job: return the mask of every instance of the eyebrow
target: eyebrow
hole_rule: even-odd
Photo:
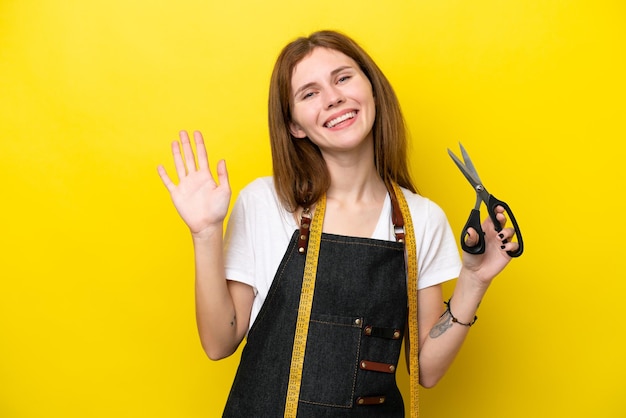
[[[309,82],[298,88],[294,93],[294,98],[297,97],[300,92],[307,89],[312,86],[316,85],[318,83],[314,82]],[[349,65],[345,65],[337,68],[331,71],[330,76],[331,74],[331,77],[347,69],[353,69],[353,67]]]

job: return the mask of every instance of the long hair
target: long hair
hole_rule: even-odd
[[[288,127],[291,120],[291,80],[295,66],[317,47],[327,48],[341,52],[355,61],[371,83],[376,109],[375,121],[372,128],[373,134],[375,167],[388,188],[392,181],[416,193],[416,189],[410,177],[407,161],[407,136],[405,124],[397,97],[390,83],[370,56],[354,41],[345,35],[335,31],[318,31],[307,37],[301,37],[288,44],[281,52],[277,60],[271,77],[268,106],[269,127],[275,187],[280,200],[287,210],[294,211],[300,206],[305,207],[314,204],[329,188],[331,179],[326,164],[318,147],[307,138],[293,138]]]

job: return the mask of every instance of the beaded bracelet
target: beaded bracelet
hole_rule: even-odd
[[[447,302],[443,301],[446,306],[446,311],[451,317],[453,323],[457,323],[460,325],[467,326],[465,327],[470,327],[477,321],[478,317],[474,315],[474,319],[469,323],[464,323],[459,321],[452,313],[450,309],[451,297]]]

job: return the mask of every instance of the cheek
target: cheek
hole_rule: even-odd
[[[357,89],[356,93],[359,97],[359,101],[364,104],[368,104],[373,107],[375,107],[375,102],[372,88],[370,82],[364,81]]]
[[[315,113],[311,109],[306,106],[297,106],[292,113],[292,120],[300,126],[303,127],[311,126],[315,123],[316,119]]]
[[[371,116],[375,116],[376,112],[376,102],[374,96],[370,93],[371,94],[363,95],[361,103],[367,104],[367,111],[370,117]]]
[[[309,137],[312,132],[315,125],[315,120],[313,115],[303,106],[299,106],[293,109],[291,116],[291,121],[289,125],[291,133],[295,136],[300,138],[305,137]]]

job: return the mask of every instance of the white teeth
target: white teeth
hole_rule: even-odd
[[[356,112],[349,112],[328,122],[326,125],[327,128],[331,128],[340,123],[344,121],[355,117],[356,116]]]

